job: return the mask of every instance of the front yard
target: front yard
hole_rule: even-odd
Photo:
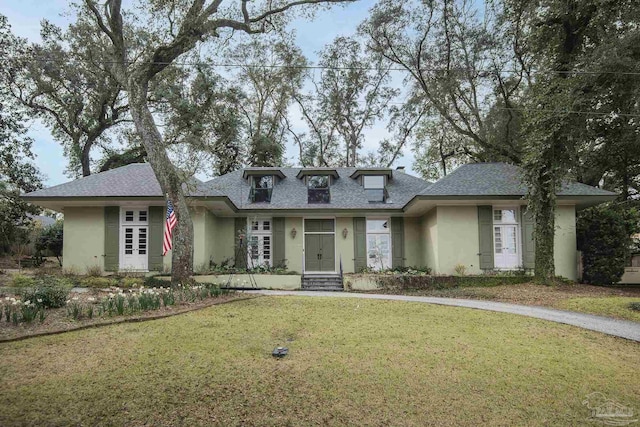
[[[0,390],[0,425],[32,424],[41,425],[319,425],[584,425],[591,412],[582,402],[590,393],[597,392],[640,411],[640,386],[637,375],[640,347],[635,343],[564,325],[506,314],[405,302],[286,297],[263,297],[217,306],[170,318],[142,323],[117,325],[0,345],[0,376],[4,382]],[[271,357],[271,350],[278,345],[289,347],[291,353],[280,361]]]

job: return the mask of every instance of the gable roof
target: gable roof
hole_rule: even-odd
[[[523,197],[527,192],[527,188],[522,179],[523,171],[519,166],[503,163],[477,163],[475,164],[466,164],[459,167],[451,173],[421,191],[418,195],[425,196],[516,196]],[[567,181],[559,192],[557,196],[615,196],[615,193],[573,181]]]
[[[241,209],[263,209],[268,210],[291,209],[401,209],[417,194],[431,183],[424,180],[399,171],[394,174],[394,179],[389,181],[387,185],[388,198],[387,202],[369,203],[364,189],[358,181],[349,177],[359,168],[350,167],[346,168],[329,168],[337,173],[337,177],[330,186],[331,198],[329,204],[307,204],[307,187],[303,181],[297,178],[302,171],[318,169],[292,168],[279,168],[285,177],[274,185],[270,203],[253,203],[248,199],[251,186],[243,177],[242,171],[236,171],[215,178],[205,183],[211,188],[228,196],[235,206]]]
[[[164,197],[161,188],[151,167],[147,162],[128,165],[114,169],[84,177],[62,184],[38,190],[24,195],[25,199],[87,197]],[[194,178],[185,188],[188,195],[193,196],[222,195],[206,187],[202,182]]]

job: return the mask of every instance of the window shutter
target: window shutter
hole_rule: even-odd
[[[235,243],[235,268],[246,268],[247,254],[247,238],[246,233],[247,217],[239,217],[235,219],[234,235]],[[241,234],[244,235],[243,243],[243,248],[244,249],[240,250],[240,238],[239,238]]]
[[[533,219],[533,215],[526,209],[522,208],[522,224],[521,228],[522,232],[522,243],[523,265],[525,269],[533,269],[535,266],[535,251],[534,228],[535,224]]]
[[[164,232],[165,208],[162,206],[150,206],[149,210],[148,255],[148,261],[149,271],[164,271],[162,251]]]
[[[285,218],[273,218],[272,239],[273,266],[286,268],[285,249]]]
[[[395,268],[404,266],[404,219],[401,217],[391,217],[391,233],[392,267]]]
[[[105,222],[105,232],[104,255],[104,270],[107,271],[117,272],[119,269],[119,237],[120,227],[119,220],[120,210],[119,206],[107,206],[104,208]]]
[[[356,273],[365,269],[367,265],[366,240],[366,218],[362,217],[353,217],[354,229],[354,267]]]
[[[482,205],[484,206],[478,206],[478,217],[479,239],[479,264],[481,269],[486,270],[494,269],[493,225],[493,210],[492,206]]]

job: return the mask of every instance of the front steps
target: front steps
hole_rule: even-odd
[[[336,274],[329,274],[323,275],[316,274],[312,275],[302,275],[302,290],[307,291],[342,291],[344,290],[341,276]]]

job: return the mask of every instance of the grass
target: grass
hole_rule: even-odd
[[[628,305],[633,302],[640,302],[640,297],[608,297],[604,298],[574,298],[561,301],[555,305],[559,308],[587,313],[612,317],[640,322],[640,312],[632,310]]]
[[[572,327],[513,315],[407,302],[287,297],[261,297],[152,322],[120,325],[0,345],[0,403],[0,425],[30,424],[41,425],[412,425],[462,426],[489,425],[584,425],[590,411],[581,404],[586,395],[596,392],[640,410],[640,382],[636,381],[640,349],[635,343]],[[277,345],[289,346],[290,354],[280,361],[269,354]]]

